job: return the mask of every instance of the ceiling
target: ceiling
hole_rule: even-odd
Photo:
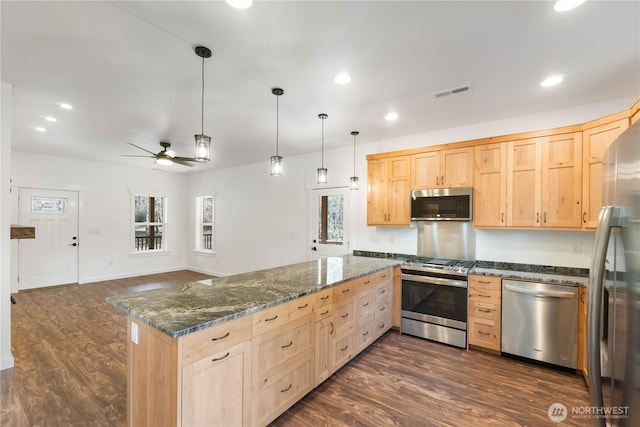
[[[276,127],[276,99],[270,88],[281,87],[279,126],[280,154],[285,157],[320,151],[321,123],[317,114],[325,112],[325,149],[353,144],[351,130],[360,130],[359,143],[596,102],[640,95],[640,1],[589,1],[573,11],[556,13],[550,1],[409,1],[257,1],[247,10],[235,10],[222,1],[26,2],[1,1],[1,79],[13,86],[13,115],[12,142],[14,150],[186,172],[263,161],[275,153]],[[205,101],[204,132],[212,137],[212,162],[189,169],[183,166],[159,167],[150,159],[125,158],[121,154],[140,154],[129,142],[157,152],[160,140],[169,140],[179,156],[193,156],[193,137],[201,128],[201,60],[192,49],[199,44],[211,48],[214,57],[205,60]],[[541,88],[539,82],[552,72],[565,74],[565,82],[553,88]],[[470,91],[436,99],[435,92],[470,84]],[[337,85],[332,79],[341,70],[352,74],[351,84]],[[391,110],[399,113],[399,119],[389,123],[382,118]],[[73,111],[59,109],[58,102],[72,103]],[[58,122],[48,123],[43,116],[54,116]],[[45,127],[47,132],[36,132],[35,126]]]

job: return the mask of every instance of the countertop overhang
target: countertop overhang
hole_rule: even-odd
[[[373,258],[350,255],[338,257],[329,257],[311,261],[224,277],[204,280],[147,291],[117,295],[107,298],[107,302],[137,319],[174,338],[188,334],[298,298],[400,264],[400,260]]]

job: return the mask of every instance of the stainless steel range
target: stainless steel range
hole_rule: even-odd
[[[459,347],[466,348],[468,276],[469,271],[474,265],[473,261],[456,260],[439,258],[430,258],[416,257],[407,260],[401,267],[402,277],[401,333],[409,334]]]

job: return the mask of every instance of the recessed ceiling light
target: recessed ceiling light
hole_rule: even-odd
[[[394,121],[398,119],[398,113],[396,112],[390,112],[385,116],[385,120],[390,121]]]
[[[39,132],[45,132],[46,130],[45,128],[41,127],[37,126],[39,127],[34,127],[35,130]]]
[[[249,8],[252,4],[252,0],[226,0],[227,3],[231,6],[238,9],[245,9]]]
[[[50,122],[55,122],[58,120],[54,117],[50,116],[45,116],[44,119]]]
[[[553,75],[544,79],[540,84],[543,87],[549,87],[557,85],[563,81],[564,77],[563,75]]]
[[[562,12],[570,10],[575,8],[582,4],[586,0],[558,0],[554,5],[554,10],[558,12]]]
[[[58,103],[58,104],[62,109],[69,110],[73,109],[73,108],[70,104],[61,102]]]
[[[348,73],[344,72],[341,72],[334,77],[334,82],[338,84],[346,84],[350,82],[351,81],[351,77]]]

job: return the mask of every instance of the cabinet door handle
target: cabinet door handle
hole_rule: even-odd
[[[441,176],[441,180],[440,185],[444,185],[444,176]]]
[[[387,276],[387,274],[382,274],[381,276],[382,278],[386,278]]]
[[[222,360],[228,357],[230,354],[228,351],[224,356],[217,358],[211,359],[212,362],[214,362]]]
[[[363,283],[366,285],[370,284],[370,280],[368,280]]]
[[[479,297],[488,298],[492,297],[490,296],[492,295],[488,295],[478,294]]]
[[[328,299],[329,297],[329,295],[322,297],[319,299],[323,300],[323,301]]]
[[[332,335],[334,331],[334,327],[333,322],[330,322],[331,329],[329,333],[329,335]]]
[[[585,223],[586,225],[587,221],[586,218],[587,212],[584,212],[582,217],[583,221],[583,223]]]
[[[439,176],[437,176],[436,179],[436,185],[440,185],[439,180]]]
[[[379,293],[379,294],[383,294],[386,293],[386,288],[385,290],[384,288],[380,290]]]
[[[385,323],[383,323],[379,325],[379,329],[383,329],[385,327]]]
[[[288,387],[284,389],[280,390],[282,394],[283,393],[289,391],[292,387],[292,386],[291,382]]]
[[[539,212],[536,212],[536,223],[539,223],[540,221],[540,217]]]
[[[298,309],[303,309],[307,307],[308,305],[308,303],[306,303],[306,304],[302,306],[298,306]]]
[[[492,311],[491,309],[479,308],[478,307],[478,311],[486,313],[490,313]]]
[[[329,312],[329,310],[327,310],[325,311],[320,313],[321,316],[327,315]]]
[[[367,336],[369,333],[369,331],[367,331],[361,335],[364,337]]]
[[[362,305],[364,307],[365,307],[369,306],[369,302],[367,302]]]
[[[350,288],[345,288],[347,289],[343,289],[342,292],[342,293],[346,293],[350,292]]]
[[[227,332],[226,334],[220,337],[211,338],[211,341],[214,341],[221,340],[229,336],[230,334],[230,332]]]
[[[278,315],[275,315],[275,316],[271,318],[265,319],[265,322],[267,322],[275,320],[278,318]]]
[[[287,345],[282,345],[281,348],[284,349],[292,346],[293,342],[294,341],[290,341]]]
[[[479,331],[477,332],[481,335],[489,336],[490,334],[491,333]]]
[[[342,352],[347,350],[348,349],[348,345],[344,345],[346,346],[340,349],[341,352],[342,350]]]
[[[491,281],[488,281],[478,280],[479,283],[486,284],[491,284]]]
[[[501,213],[501,222],[504,223],[504,213]]]
[[[544,219],[543,221],[546,225],[547,221],[547,214],[545,211],[544,215]]]
[[[386,305],[381,307],[380,306],[379,311],[384,311],[386,309]]]
[[[344,315],[341,315],[341,318],[345,318],[349,316],[349,313],[345,313]]]

